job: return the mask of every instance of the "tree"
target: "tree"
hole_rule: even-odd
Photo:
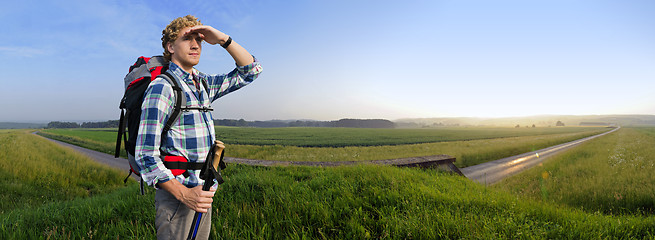
[[[556,126],[564,126],[566,125],[562,122],[558,120],[556,124]]]
[[[110,121],[100,122],[83,122],[80,127],[83,128],[115,128],[119,127],[119,120],[108,120]]]
[[[78,128],[81,126],[77,123],[73,122],[65,122],[53,121],[49,123],[48,122],[47,128]]]

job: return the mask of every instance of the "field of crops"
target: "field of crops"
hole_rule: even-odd
[[[464,167],[519,154],[589,136],[608,130],[607,128],[588,128],[576,127],[554,128],[525,128],[521,129],[507,128],[455,128],[433,129],[355,129],[333,128],[237,128],[219,127],[216,131],[227,135],[223,139],[227,143],[226,156],[239,158],[284,161],[358,161],[388,159],[446,154],[457,157],[457,167]],[[48,137],[56,139],[103,152],[113,154],[116,134],[113,130],[81,129],[49,129],[41,132]],[[326,146],[338,136],[342,139],[350,139],[356,145],[341,147],[306,147],[282,145],[254,145],[234,144],[229,142],[248,142],[242,139],[262,138],[271,140],[273,135],[281,142],[294,142],[312,135],[316,144]],[[360,146],[375,138],[395,140],[392,145]],[[427,139],[432,139],[431,143],[419,143]]]
[[[364,146],[384,146],[442,142],[475,140],[514,137],[546,135],[602,131],[607,129],[596,127],[560,127],[538,128],[502,128],[480,127],[463,127],[412,129],[386,129],[302,127],[296,128],[258,128],[236,127],[222,127],[216,127],[216,137],[227,144],[244,145],[272,145],[306,147],[341,147]],[[77,137],[98,142],[116,142],[116,129],[48,129],[43,132]]]

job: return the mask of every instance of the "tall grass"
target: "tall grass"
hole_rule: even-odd
[[[367,165],[351,167],[323,168],[299,167],[257,167],[232,164],[225,172],[226,183],[221,186],[214,200],[212,218],[212,239],[460,239],[587,239],[612,238],[631,239],[652,238],[655,230],[655,218],[643,216],[608,216],[518,198],[510,194],[492,190],[461,177],[435,171]],[[137,183],[109,194],[50,204],[37,208],[16,210],[0,215],[0,239],[80,239],[95,238],[118,239],[153,239],[155,234],[152,190],[145,196],[139,196]]]
[[[541,166],[499,183],[496,187],[536,200],[579,208],[589,212],[599,212],[607,214],[637,214],[650,215],[655,214],[655,147],[655,128],[623,128],[618,131],[570,150],[563,154],[554,157]]]
[[[68,149],[63,148],[45,139],[28,133],[24,130],[0,130],[0,193],[0,213],[13,209],[34,206],[54,201],[69,200],[81,197],[86,197],[111,191],[122,185],[122,172],[91,161],[85,156]]]
[[[116,132],[92,130],[85,130],[81,131],[76,129],[75,130],[69,129],[53,129],[49,130],[43,130],[36,133],[40,135],[52,139],[57,140],[79,146],[85,148],[113,155],[115,151],[116,139]],[[124,146],[121,139],[121,156],[126,157]],[[113,139],[109,138],[113,134]]]

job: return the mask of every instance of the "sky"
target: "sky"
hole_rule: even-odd
[[[199,18],[202,22],[228,34],[261,62],[264,71],[253,83],[214,102],[213,118],[254,120],[293,119],[333,120],[344,118],[385,119],[444,117],[507,117],[540,115],[655,114],[655,0],[519,0],[347,1],[244,1],[233,0],[217,1],[62,1],[24,0],[5,3],[0,12],[4,35],[0,40],[0,112],[0,122],[101,121],[118,119],[120,112],[118,106],[124,91],[123,79],[138,56],[162,55],[161,32],[172,19],[190,14]],[[227,73],[236,66],[226,50],[205,43],[198,70],[211,74]]]

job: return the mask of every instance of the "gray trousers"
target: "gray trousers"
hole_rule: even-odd
[[[155,226],[157,230],[157,239],[187,239],[191,226],[195,212],[179,201],[171,194],[165,190],[157,188],[155,196],[155,205],[156,211]],[[211,215],[212,209],[210,208],[207,213],[203,213],[196,239],[208,239],[211,225]]]

